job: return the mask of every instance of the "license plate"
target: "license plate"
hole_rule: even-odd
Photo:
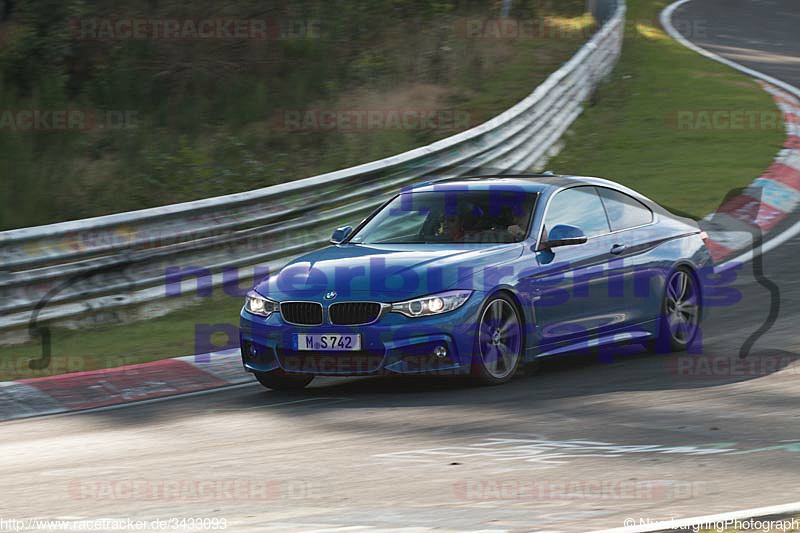
[[[360,334],[295,334],[296,349],[299,351],[357,351],[361,350],[361,338]]]

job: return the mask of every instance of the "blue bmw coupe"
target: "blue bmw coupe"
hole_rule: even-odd
[[[490,385],[509,381],[519,366],[543,357],[595,350],[611,353],[648,344],[668,350],[683,350],[696,340],[703,311],[703,280],[714,267],[703,233],[693,221],[677,217],[637,192],[605,179],[548,175],[493,176],[439,180],[404,189],[355,227],[337,228],[328,247],[303,255],[257,284],[248,295],[240,317],[243,366],[268,388],[285,390],[305,387],[317,375],[429,374],[470,376]]]

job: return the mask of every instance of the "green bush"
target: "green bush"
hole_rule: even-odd
[[[277,111],[364,106],[356,97],[365,94],[380,96],[413,85],[434,86],[445,96],[436,105],[460,105],[484,120],[515,102],[576,49],[578,43],[465,41],[454,36],[453,21],[462,16],[498,16],[500,2],[473,0],[238,0],[221,5],[213,0],[163,0],[143,3],[130,0],[29,0],[18,3],[10,18],[0,24],[0,68],[2,109],[89,109],[100,113],[135,112],[137,128],[81,132],[0,132],[0,192],[0,230],[147,207],[246,190],[332,170],[400,152],[445,136],[448,132],[385,131],[365,133],[281,131],[269,123]],[[70,30],[70,23],[79,18],[269,18],[318,21],[320,36],[263,41],[143,40],[80,40]],[[514,0],[514,16],[579,15],[583,10],[583,0]]]

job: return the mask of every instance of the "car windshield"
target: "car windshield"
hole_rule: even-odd
[[[537,194],[518,190],[480,190],[476,191],[444,189],[440,191],[410,192],[400,194],[373,216],[348,242],[359,244],[414,244],[459,243],[482,244],[519,242],[527,237]]]

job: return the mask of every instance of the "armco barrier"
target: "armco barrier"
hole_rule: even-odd
[[[438,177],[460,175],[488,168],[502,172],[527,169],[542,160],[581,112],[583,103],[599,82],[613,67],[621,51],[625,12],[624,0],[611,0],[615,10],[595,35],[568,61],[522,101],[483,124],[437,142],[398,155],[342,170],[243,193],[142,210],[0,233],[0,331],[24,328],[35,310],[38,322],[66,320],[101,308],[105,310],[165,299],[165,268],[172,266],[205,268],[214,274],[214,283],[221,283],[223,267],[238,267],[244,276],[256,265],[280,266],[292,257],[324,244],[335,226],[361,219],[402,186]]]

